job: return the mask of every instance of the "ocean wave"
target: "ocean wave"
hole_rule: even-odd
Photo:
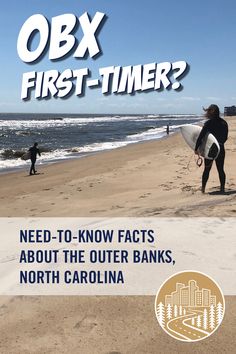
[[[130,135],[127,136],[128,140],[147,140],[159,138],[163,137],[166,133],[166,128],[164,127],[161,127],[157,128],[151,128],[143,132]]]
[[[41,164],[48,163],[48,162],[79,157],[85,154],[98,152],[106,150],[110,150],[125,146],[130,144],[137,143],[141,141],[159,139],[166,135],[166,127],[152,128],[150,128],[140,133],[132,134],[126,136],[126,138],[121,141],[110,141],[87,144],[83,146],[75,146],[70,148],[58,149],[53,150],[47,147],[39,146],[40,150],[42,154],[36,163]],[[17,150],[11,149],[4,149],[0,151],[0,169],[25,166],[26,162],[21,160],[21,158],[29,149],[21,149]],[[175,125],[177,126],[172,127],[173,131],[179,127],[179,125]]]
[[[31,132],[27,130],[23,130],[25,131],[16,131],[16,133],[14,133],[18,136],[27,136],[31,135]]]
[[[31,161],[22,161],[21,157],[28,149],[24,148],[28,145],[28,135],[41,134],[47,125],[51,127],[63,127],[63,129],[54,129],[47,131],[46,137],[42,137],[43,144],[47,144],[49,146],[41,146],[41,139],[39,143],[42,155],[37,161],[38,164],[49,163],[65,159],[77,158],[92,153],[119,148],[130,144],[150,140],[160,139],[166,135],[166,126],[170,123],[170,133],[174,132],[184,123],[185,125],[189,118],[193,122],[198,122],[203,119],[194,115],[132,115],[112,116],[108,115],[106,116],[80,117],[79,118],[69,117],[63,117],[63,119],[37,120],[2,120],[9,130],[8,135],[11,140],[3,141],[2,150],[0,150],[0,170],[4,170],[19,167],[28,166]],[[86,125],[92,122],[109,122],[105,128],[98,125],[98,129],[90,129],[92,126]],[[122,119],[125,122],[119,126],[113,125],[113,122],[121,122]],[[73,125],[86,126],[78,130],[73,128]],[[38,129],[34,128],[34,124],[39,124]],[[78,142],[83,146],[77,146]],[[106,140],[101,143],[101,139]],[[139,124],[131,124],[134,122]],[[96,124],[92,128],[96,128]],[[145,122],[140,124],[139,122]]]
[[[26,130],[19,131],[17,130],[14,134],[18,136],[27,136],[36,135],[40,135],[42,134],[38,131],[34,131]]]
[[[0,122],[2,129],[16,130],[21,131],[28,129],[43,129],[53,127],[62,127],[68,124],[69,123],[62,120],[54,120],[50,119],[52,120],[5,120],[0,121]],[[80,125],[82,123],[78,122],[71,122],[71,125],[76,124],[76,125]]]
[[[128,145],[131,141],[115,141],[111,142],[95,143],[88,145],[86,145],[78,149],[80,153],[97,152],[106,150],[110,150],[114,149]],[[133,142],[131,143],[138,142],[138,140],[137,139],[136,141],[132,141]]]
[[[118,123],[122,121],[136,121],[140,122],[147,121],[154,121],[158,120],[165,121],[172,121],[190,118],[191,119],[195,118],[200,120],[200,116],[192,115],[139,115],[135,116],[131,115],[125,116],[103,116],[85,117],[75,118],[71,117],[47,119],[47,120],[34,119],[30,120],[2,120],[0,121],[2,129],[18,130],[20,132],[24,132],[24,129],[43,129],[52,127],[75,126],[83,126],[92,123]],[[28,134],[26,133],[18,133],[21,134]]]
[[[102,151],[107,150],[116,149],[116,148],[128,145],[130,143],[139,142],[137,141],[113,141],[115,142],[110,142],[96,143],[90,144],[80,147],[75,147],[68,149],[58,149],[51,151],[43,152],[41,148],[40,149],[42,153],[41,156],[37,160],[37,164],[41,165],[42,164],[53,162],[61,160],[70,159],[77,157],[81,157],[89,153],[93,153]],[[21,156],[27,151],[25,150],[17,150],[17,151],[9,149],[0,150],[0,170],[5,171],[3,170],[8,169],[27,166],[31,161],[25,161],[21,160]]]
[[[0,155],[3,160],[15,159],[20,158],[24,155],[25,151],[23,150],[15,150],[9,149],[5,149],[0,151]]]
[[[29,149],[22,149],[18,150],[10,149],[4,149],[0,150],[0,155],[1,159],[5,160],[9,160],[21,158],[28,150]],[[40,147],[40,152],[45,153],[51,152],[52,150],[46,147]]]

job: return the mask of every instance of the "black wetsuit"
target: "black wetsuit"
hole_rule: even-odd
[[[31,165],[30,171],[30,175],[35,174],[36,172],[35,168],[35,164],[37,157],[37,153],[40,157],[40,150],[35,146],[34,146],[29,149],[30,153]]]
[[[216,118],[214,119],[210,119],[205,123],[197,140],[195,148],[195,151],[197,151],[205,135],[209,133],[213,134],[219,143],[220,145],[220,153],[215,161],[219,176],[221,188],[222,193],[225,187],[225,178],[224,165],[225,153],[224,144],[228,137],[228,124],[224,119],[220,118]],[[202,177],[202,191],[205,191],[206,184],[208,180],[210,171],[212,166],[213,160],[204,159],[205,165],[204,171]]]

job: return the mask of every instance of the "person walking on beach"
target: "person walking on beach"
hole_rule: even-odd
[[[166,134],[169,135],[170,127],[169,123],[168,122],[166,129]]]
[[[36,141],[33,146],[29,149],[31,162],[30,173],[28,174],[32,175],[36,173],[37,171],[35,169],[35,164],[37,159],[37,155],[41,156],[40,152],[41,151],[37,148],[38,144]]]
[[[203,139],[205,135],[210,133],[215,136],[220,146],[220,151],[218,156],[215,161],[220,181],[220,192],[223,193],[225,192],[225,184],[226,176],[224,170],[225,151],[224,144],[227,140],[228,136],[228,125],[226,121],[220,117],[220,111],[218,106],[212,103],[208,108],[204,108],[206,118],[208,119],[204,125],[197,140],[195,148],[195,153],[198,154],[198,149],[201,144]],[[205,190],[211,168],[214,160],[204,159],[204,169],[202,177],[202,193],[205,193]]]

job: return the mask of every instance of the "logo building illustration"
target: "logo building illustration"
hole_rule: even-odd
[[[225,304],[224,297],[220,288],[213,280],[203,273],[190,271],[175,274],[162,285],[157,294],[155,302],[155,310],[158,322],[163,329],[170,335],[176,339],[189,342],[198,341],[210,336],[219,326],[223,320],[225,309]]]

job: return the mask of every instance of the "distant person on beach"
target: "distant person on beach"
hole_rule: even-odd
[[[166,134],[169,135],[170,127],[170,125],[168,123],[166,129]]]
[[[220,192],[223,193],[225,192],[225,184],[226,176],[224,171],[224,167],[225,153],[224,144],[228,137],[228,125],[226,121],[220,117],[220,111],[218,106],[212,103],[208,108],[204,108],[206,118],[208,119],[204,125],[198,138],[196,144],[195,149],[195,153],[198,154],[198,149],[201,144],[202,140],[205,136],[205,135],[210,133],[215,136],[220,146],[220,152],[218,156],[215,161],[220,181]],[[214,160],[204,159],[204,169],[202,177],[202,193],[205,193],[205,189],[209,176],[209,174]]]
[[[38,144],[36,141],[33,146],[29,149],[31,162],[30,173],[28,174],[32,175],[36,173],[37,171],[35,169],[35,164],[37,159],[37,155],[41,156],[40,152],[41,151],[37,148]]]

